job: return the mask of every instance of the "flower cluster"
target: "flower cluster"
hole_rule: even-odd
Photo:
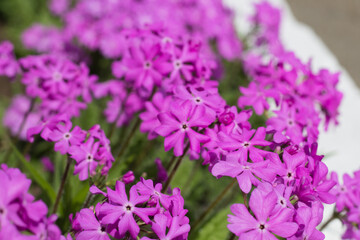
[[[336,219],[340,219],[345,226],[346,226],[346,230],[342,237],[344,239],[359,239],[360,235],[359,224],[360,224],[359,211],[359,198],[360,194],[359,189],[359,185],[360,171],[355,171],[353,177],[348,174],[344,174],[342,183],[339,181],[338,176],[335,172],[331,172],[331,178],[337,183],[335,187],[332,192],[336,197],[336,203],[333,218]]]
[[[90,188],[91,193],[101,195],[86,200],[83,208],[72,219],[72,231],[65,239],[139,239],[183,240],[188,239],[190,223],[179,188],[170,189],[171,181],[184,156],[201,161],[215,178],[229,177],[239,184],[238,193],[243,195],[243,202],[231,205],[228,229],[241,239],[275,239],[275,235],[292,240],[303,239],[324,239],[324,235],[316,229],[323,217],[323,204],[337,203],[337,212],[348,211],[348,234],[355,236],[358,231],[353,223],[358,223],[356,181],[346,179],[346,190],[338,186],[335,177],[327,179],[328,170],[316,150],[320,123],[324,121],[326,129],[331,122],[337,123],[338,108],[343,95],[336,89],[339,76],[324,69],[316,73],[311,69],[311,62],[303,63],[293,53],[284,49],[279,36],[281,16],[280,11],[265,2],[254,5],[257,13],[249,19],[253,24],[253,30],[246,39],[248,48],[243,50],[231,23],[232,15],[219,0],[186,0],[182,1],[136,0],[80,0],[73,4],[68,0],[52,0],[49,5],[52,12],[65,22],[61,28],[35,24],[23,33],[22,39],[25,47],[45,55],[31,55],[16,61],[9,44],[0,45],[0,54],[5,53],[4,62],[0,62],[0,72],[12,78],[22,69],[21,83],[25,86],[26,96],[20,94],[14,98],[3,120],[13,136],[31,142],[36,153],[36,134],[48,142],[53,142],[55,151],[67,156],[68,162],[63,178],[64,187],[70,163],[75,162],[74,174],[78,174],[81,181],[88,180],[101,188],[107,186],[106,193],[94,186]],[[156,159],[158,184],[143,178],[133,186],[128,186],[138,174],[144,177],[151,172],[136,171],[132,159],[140,156],[135,154],[125,161],[126,169],[113,180],[107,181],[108,173],[115,160],[110,149],[120,147],[116,162],[126,154],[137,127],[151,139],[164,138],[164,151],[173,150],[174,157],[165,170],[160,159]],[[17,185],[21,191],[9,197],[0,208],[0,235],[6,224],[18,230],[39,234],[35,224],[42,224],[41,231],[50,227],[56,236],[48,239],[60,239],[60,234],[53,225],[56,217],[45,218],[47,208],[38,202],[28,210],[34,198],[19,194],[27,191],[30,183]],[[123,127],[124,133],[131,123],[133,127],[126,140],[121,136],[119,142],[109,140],[100,126],[103,122],[97,119],[96,125],[86,132],[72,120],[79,117],[88,104],[106,104],[104,112],[106,122],[111,123],[109,136],[116,132],[116,127]],[[247,80],[232,76],[241,85],[237,106],[230,106],[220,94],[221,65],[230,60],[243,68]],[[0,177],[6,178],[4,191],[10,191],[6,181],[13,181],[9,170],[5,167],[0,172]],[[9,211],[25,213],[20,216],[10,215],[6,223],[3,217]],[[57,199],[59,204],[63,188],[60,187]],[[98,58],[106,64],[105,74]],[[147,155],[146,149],[137,148],[138,152]],[[84,53],[93,51],[90,60]],[[90,69],[102,78],[90,74]],[[94,207],[86,208],[93,203]]]
[[[42,25],[37,23],[32,26],[24,31],[21,38],[23,44],[25,48],[35,51],[39,53],[50,53],[53,55],[60,56],[64,58],[76,61],[86,60],[84,51],[73,43],[64,34],[62,30],[54,26],[48,26]],[[60,3],[61,1],[55,1]]]
[[[48,121],[29,129],[28,134],[29,142],[33,137],[33,135],[41,132],[41,136],[45,141],[55,142],[54,149],[64,155],[65,154],[76,161],[74,172],[74,174],[79,174],[79,179],[83,181],[96,174],[96,170],[101,166],[101,174],[106,175],[111,167],[114,160],[114,158],[111,152],[110,141],[106,136],[104,132],[97,124],[87,131],[82,130],[79,126],[72,127],[72,122],[65,118],[56,117]]]
[[[159,239],[186,239],[190,229],[189,220],[186,216],[187,211],[184,207],[184,200],[180,193],[180,189],[176,188],[172,190],[172,194],[168,195],[161,193],[162,185],[159,183],[154,186],[153,181],[141,178],[140,182],[130,188],[128,198],[125,188],[125,183],[117,180],[114,190],[107,188],[107,193],[103,192],[93,185],[90,190],[93,194],[102,194],[105,198],[103,202],[96,205],[95,208],[86,208],[77,213],[72,222],[72,227],[76,239],[83,240],[93,238],[106,240],[110,240],[110,236],[116,239],[121,239],[126,236],[132,239],[138,239],[141,228],[145,232],[152,231],[152,237],[141,237],[142,240]]]
[[[4,119],[4,125],[8,127],[13,135],[18,136],[23,140],[27,136],[33,142],[32,135],[36,134],[43,130],[45,126],[57,120],[67,120],[80,115],[80,111],[86,108],[87,104],[92,101],[92,87],[97,80],[96,75],[89,75],[89,70],[85,64],[77,65],[67,59],[54,55],[42,55],[38,56],[28,56],[19,60],[20,65],[23,71],[21,81],[25,88],[26,96],[18,96],[12,99],[12,103],[6,113]],[[19,121],[13,121],[13,119],[19,119]],[[29,128],[33,130],[28,132]]]
[[[10,131],[13,136],[18,136],[20,139],[25,140],[27,136],[27,130],[32,127],[38,124],[41,119],[41,117],[38,112],[32,111],[33,107],[30,98],[24,95],[16,95],[12,100],[11,104],[6,111],[3,120],[3,125],[7,127]],[[15,118],[18,121],[14,121]]]
[[[4,163],[0,169],[0,180],[1,184],[0,193],[0,239],[15,239],[32,240],[36,239],[53,240],[59,240],[61,235],[60,229],[54,224],[57,218],[55,214],[47,218],[48,209],[45,203],[40,200],[35,200],[35,197],[28,192],[31,184],[31,180],[27,179],[25,175],[17,168],[8,168]]]
[[[194,37],[207,44],[211,40],[216,41],[218,47],[221,54],[228,59],[239,58],[241,51],[241,46],[232,23],[232,15],[230,11],[223,6],[222,1],[218,0],[204,1],[197,1],[193,0],[181,2],[173,1],[136,1],[132,0],[120,1],[83,0],[78,2],[71,8],[68,0],[52,1],[51,8],[54,13],[60,15],[65,24],[61,30],[63,37],[54,39],[51,35],[46,37],[41,40],[51,44],[53,38],[58,45],[63,45],[73,39],[77,39],[81,44],[92,50],[100,50],[103,55],[108,58],[117,58],[123,55],[127,36],[131,35],[132,29],[142,28],[146,28],[148,32],[159,29],[171,29],[171,31],[165,35],[172,38],[183,35],[185,39]],[[39,31],[24,39],[39,38],[45,32]],[[211,52],[210,45],[207,45],[208,52]],[[221,25],[217,24],[222,21]],[[39,48],[35,46],[32,48]]]
[[[343,95],[336,88],[339,78],[339,73],[334,74],[325,69],[320,70],[317,74],[311,70],[311,60],[307,63],[303,63],[297,58],[293,52],[286,52],[282,46],[280,50],[274,50],[270,45],[273,43],[281,46],[278,35],[280,20],[280,11],[270,6],[267,2],[256,5],[257,11],[253,19],[255,22],[254,28],[260,24],[259,32],[253,33],[254,37],[263,37],[268,39],[263,50],[262,56],[257,53],[259,49],[253,48],[246,52],[244,56],[244,61],[245,69],[252,80],[248,87],[241,87],[240,90],[242,94],[238,101],[238,107],[253,106],[256,114],[261,115],[266,110],[270,109],[269,100],[273,102],[276,107],[267,122],[267,130],[272,131],[279,137],[277,141],[289,141],[282,137],[280,132],[293,143],[298,145],[306,143],[311,144],[317,141],[319,132],[318,129],[322,118],[324,119],[326,128],[331,121],[337,124],[338,109]]]
[[[89,68],[84,64],[76,65],[73,62],[55,55],[42,55],[38,56],[30,56],[20,59],[19,61],[24,72],[21,82],[25,85],[26,90],[26,94],[32,98],[38,98],[42,100],[38,107],[44,119],[56,115],[67,114],[69,118],[78,117],[81,110],[86,108],[86,104],[92,100],[91,89],[93,85],[97,80],[97,77],[93,75],[89,75]]]

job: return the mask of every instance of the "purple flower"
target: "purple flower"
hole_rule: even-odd
[[[167,151],[174,147],[174,155],[179,156],[183,154],[184,148],[184,141],[186,136],[189,139],[190,149],[198,153],[200,152],[200,144],[209,141],[208,137],[199,133],[192,128],[204,128],[210,125],[211,121],[205,116],[205,107],[192,108],[190,101],[186,101],[182,103],[174,102],[172,107],[168,113],[161,113],[157,116],[162,125],[156,128],[155,130],[157,133],[165,138],[164,147],[165,145],[165,151]]]
[[[286,150],[284,150],[283,155],[283,160],[284,164],[283,164],[277,168],[277,174],[282,177],[283,177],[286,183],[288,183],[293,181],[299,178],[298,174],[297,173],[298,169],[300,166],[305,164],[306,160],[304,152],[302,151],[292,154]]]
[[[26,139],[27,131],[38,124],[39,124],[41,117],[37,112],[33,112],[29,113],[31,105],[31,100],[23,95],[17,95],[12,99],[12,103],[6,111],[3,119],[3,123],[10,131],[13,136],[17,136],[24,141]],[[22,124],[23,120],[24,122],[23,127]],[[24,119],[27,114],[26,120]]]
[[[207,116],[214,121],[216,117],[216,113],[220,112],[224,107],[225,106],[225,102],[220,95],[216,92],[212,92],[205,89],[201,91],[198,90],[191,86],[186,87],[182,85],[177,87],[174,91],[174,97],[184,100],[189,100],[193,107],[201,106],[205,107]]]
[[[76,235],[76,239],[79,240],[95,239],[98,240],[110,240],[110,238],[107,233],[106,230],[106,226],[101,225],[99,221],[96,218],[93,211],[89,209],[82,209],[76,218],[81,227],[82,231],[77,234]]]
[[[67,115],[62,114],[60,115],[56,115],[43,120],[43,121],[28,129],[26,135],[26,137],[29,142],[33,142],[34,140],[34,135],[40,134],[43,139],[47,141],[50,141],[50,136],[52,132],[55,128],[59,122],[67,122],[69,118],[68,117]]]
[[[166,181],[168,179],[168,175],[167,171],[163,165],[160,159],[156,157],[155,162],[157,169],[157,182],[162,183]]]
[[[315,228],[321,223],[323,214],[323,207],[321,203],[319,202],[314,202],[311,207],[306,206],[305,204],[300,206],[296,211],[295,221],[298,223],[299,227],[298,232],[292,237],[288,239],[293,240],[302,239],[317,240],[321,240],[325,239],[325,235]]]
[[[119,57],[124,54],[125,51],[128,44],[124,35],[124,34],[113,32],[112,32],[100,39],[100,41],[99,46],[101,51],[104,56],[108,58],[115,59]]]
[[[81,142],[85,140],[86,134],[80,127],[76,126],[75,126],[73,130],[71,132],[72,125],[71,121],[68,121],[63,124],[57,124],[56,128],[53,130],[49,137],[51,141],[57,142],[55,144],[54,151],[58,151],[62,154],[64,154],[68,153],[70,146],[79,145],[80,145]]]
[[[28,49],[35,50],[40,53],[51,52],[58,52],[64,50],[65,41],[64,36],[61,30],[53,26],[46,26],[38,24],[34,24],[34,25],[24,31],[21,37],[22,42],[24,46]]]
[[[302,118],[296,113],[296,109],[294,107],[290,107],[288,104],[284,103],[281,107],[280,111],[274,111],[277,115],[276,117],[272,117],[268,119],[266,123],[268,127],[268,129],[272,128],[278,131],[285,132],[288,137],[289,137],[291,141],[297,144],[301,143],[303,139],[302,130]]]
[[[47,218],[48,209],[45,203],[40,200],[35,201],[35,197],[28,193],[31,182],[19,169],[13,168],[8,168],[4,163],[0,169],[0,180],[1,184],[0,191],[0,239],[19,239],[30,240],[34,239],[59,240],[61,233],[59,228],[54,223],[57,217],[53,215]],[[20,234],[27,231],[26,235]]]
[[[336,196],[330,191],[336,184],[336,182],[330,179],[329,180],[326,178],[328,173],[328,168],[323,162],[319,162],[315,169],[313,173],[312,181],[310,183],[308,180],[303,182],[299,187],[297,194],[300,200],[306,203],[307,202],[317,200],[323,202],[327,204],[333,204],[336,200]]]
[[[125,183],[126,184],[132,183],[135,179],[134,174],[132,171],[129,171],[123,175],[121,179],[121,181]]]
[[[107,188],[109,202],[101,205],[100,210],[100,214],[103,216],[100,221],[104,224],[116,224],[118,233],[122,238],[126,232],[129,232],[132,238],[136,239],[137,235],[139,234],[140,228],[134,218],[134,214],[146,223],[150,222],[149,216],[152,216],[156,214],[158,210],[157,208],[145,208],[137,206],[137,205],[145,203],[149,198],[146,196],[139,196],[134,185],[130,190],[130,200],[127,196],[125,190],[125,185],[123,182],[117,181],[115,187],[115,191]]]
[[[163,204],[165,204],[166,199],[167,201],[165,194],[161,193],[162,188],[162,184],[158,183],[154,186],[154,184],[152,180],[150,179],[145,180],[144,178],[140,178],[140,182],[139,182],[135,185],[139,194],[142,196],[147,196],[149,200],[150,199],[149,203],[154,205],[158,205],[159,201]]]
[[[215,176],[225,176],[236,177],[239,184],[241,190],[245,193],[249,193],[251,189],[252,185],[256,186],[261,182],[255,177],[258,177],[269,182],[273,181],[275,177],[275,173],[273,169],[269,168],[269,161],[250,163],[242,161],[234,157],[228,156],[225,161],[220,161],[215,164],[212,168],[211,173]]]
[[[142,112],[139,116],[141,118],[142,122],[140,126],[140,131],[143,132],[147,132],[149,133],[148,138],[149,140],[154,138],[158,136],[158,134],[154,131],[157,127],[161,125],[161,124],[157,116],[160,113],[166,112],[170,110],[170,105],[172,101],[172,96],[164,96],[162,93],[158,92],[153,95],[152,101],[145,102],[145,105],[146,111]]]
[[[13,79],[20,70],[19,65],[16,60],[15,57],[13,50],[14,48],[11,42],[7,41],[5,41],[0,43],[0,75],[6,76]]]
[[[221,124],[220,127],[220,131],[224,132],[230,135],[230,134],[235,132],[238,131],[242,132],[242,128],[243,129],[251,130],[251,125],[248,121],[252,114],[252,110],[244,110],[239,113],[238,112],[237,107],[233,106],[231,107],[225,107],[224,111],[218,116],[218,119]]]
[[[228,135],[223,132],[219,132],[218,136],[220,141],[219,142],[219,146],[223,149],[230,152],[229,155],[234,156],[242,162],[247,162],[249,154],[250,159],[255,162],[259,162],[263,160],[264,156],[267,152],[254,146],[267,146],[271,143],[265,140],[266,133],[264,127],[260,127],[256,130],[249,130],[243,129],[242,133],[237,131],[230,135]]]
[[[252,239],[256,240],[269,239],[277,239],[273,234],[286,238],[290,237],[295,234],[298,229],[298,225],[291,221],[293,214],[293,209],[285,208],[274,214],[271,213],[276,203],[276,196],[273,192],[268,194],[262,194],[260,190],[256,189],[252,193],[250,198],[249,205],[255,217],[251,215],[244,204],[234,204],[231,206],[231,210],[234,215],[230,215],[228,220],[230,223],[228,226],[229,230],[242,239]]]
[[[76,163],[74,170],[74,174],[79,174],[79,179],[83,181],[87,179],[89,175],[93,176],[98,165],[98,162],[96,158],[98,149],[99,148],[100,142],[94,142],[95,140],[94,138],[90,138],[84,143],[78,146],[71,146],[68,151],[71,157],[71,158],[75,159]]]
[[[107,107],[104,112],[105,115],[108,122],[113,123],[111,122],[116,122],[116,126],[119,127],[128,124],[136,112],[143,108],[143,100],[135,93],[130,93],[130,95],[126,98],[122,98],[119,96],[115,95],[112,100],[107,103]]]
[[[41,158],[41,162],[43,165],[45,170],[50,172],[54,172],[54,165],[52,161],[51,162],[50,158],[46,157],[42,157],[44,158]]]
[[[164,76],[171,71],[170,65],[166,56],[160,55],[160,47],[157,43],[152,41],[151,39],[147,39],[138,46],[135,44],[130,44],[130,54],[122,60],[123,64],[126,66],[125,79],[129,81],[134,81],[135,88],[139,89],[143,89],[148,92],[151,92],[154,86],[160,86]]]
[[[62,15],[67,11],[70,4],[70,1],[68,0],[51,0],[49,4],[49,8],[52,12],[53,13],[57,15]]]
[[[154,221],[152,224],[152,229],[157,236],[159,240],[186,239],[188,239],[182,236],[186,234],[190,231],[190,225],[188,224],[179,225],[179,217],[174,217],[169,221],[171,221],[168,225],[169,219],[166,215],[162,214],[158,214],[154,216]],[[150,240],[153,238],[144,237],[140,239],[143,240]],[[170,225],[168,231],[167,228],[169,224]]]
[[[350,209],[354,207],[354,205],[357,201],[356,192],[353,191],[356,187],[357,180],[351,178],[348,174],[344,174],[343,177],[343,184],[340,184],[338,177],[336,172],[332,172],[331,175],[331,179],[336,182],[336,186],[332,190],[331,192],[335,195],[336,195],[336,211],[341,212],[345,207]]]
[[[246,106],[252,106],[254,109],[256,114],[258,115],[262,115],[264,111],[269,109],[269,105],[266,99],[267,97],[271,97],[276,98],[276,92],[275,90],[267,89],[253,82],[251,82],[248,87],[249,88],[241,87],[240,86],[240,90],[243,95],[238,100],[238,105],[241,109],[242,108]]]

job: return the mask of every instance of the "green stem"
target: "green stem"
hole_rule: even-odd
[[[165,192],[168,188],[175,174],[183,159],[190,147],[190,143],[188,143],[184,150],[183,154],[177,159],[176,163],[169,176],[166,182],[163,187],[162,192]]]
[[[229,240],[234,240],[236,237],[237,236],[233,233],[231,233],[230,237],[229,235]]]
[[[175,163],[176,156],[174,154],[168,163],[166,167],[166,170],[169,171],[174,163]]]
[[[339,218],[339,213],[338,213],[334,210],[333,214],[319,229],[320,231],[324,230],[332,221]]]
[[[148,156],[149,152],[153,149],[154,141],[148,141],[143,151],[142,150],[140,154],[138,154],[138,158],[137,156],[133,167],[130,167],[130,169],[131,169],[135,172],[138,167],[141,166],[142,161],[143,163],[144,158]]]
[[[118,164],[119,160],[125,152],[132,138],[135,134],[136,131],[140,125],[141,121],[142,120],[138,117],[130,132],[130,133],[126,139],[126,140],[123,145],[121,149],[120,150],[119,154],[118,154],[114,163],[112,167],[113,168]]]
[[[82,204],[82,208],[87,208],[89,207],[91,202],[93,198],[93,194],[90,192],[88,192],[88,193],[85,200],[83,206]]]
[[[183,196],[187,196],[189,192],[189,190],[188,190],[194,177],[195,176],[197,171],[199,170],[200,166],[200,160],[197,160],[197,161],[193,163],[193,166],[191,172],[188,177],[188,178],[182,188],[182,190]]]
[[[113,168],[118,164],[119,160],[121,157],[125,152],[130,142],[130,141],[135,134],[136,130],[137,130],[141,123],[141,120],[139,116],[137,116],[137,119],[130,132],[130,133],[125,142],[120,150],[119,154],[118,154],[114,163],[112,167]],[[151,101],[153,97],[157,90],[157,89],[155,86],[152,92],[150,97],[149,97],[148,101]]]
[[[226,194],[233,186],[237,181],[237,180],[235,177],[227,186],[218,196],[209,206],[203,213],[195,222],[192,227],[191,230],[192,231],[198,227],[198,226],[206,217],[213,209],[215,207],[216,207],[219,202],[223,199]]]
[[[54,206],[52,212],[53,214],[56,213],[60,202],[65,185],[66,181],[70,168],[72,161],[72,160],[69,155],[67,158],[67,163],[62,177],[61,184],[58,191]]]
[[[249,211],[249,206],[247,200],[247,194],[243,192],[242,193],[244,204]]]

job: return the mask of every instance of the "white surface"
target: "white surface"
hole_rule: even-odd
[[[337,171],[340,176],[345,172],[350,173],[360,168],[360,146],[359,142],[360,130],[360,92],[353,80],[343,67],[341,66],[336,58],[311,28],[297,21],[293,15],[289,7],[284,0],[269,0],[274,6],[278,6],[283,11],[282,16],[281,37],[286,49],[294,51],[299,58],[306,62],[312,57],[312,65],[315,71],[321,68],[326,68],[333,72],[341,71],[340,81],[338,88],[344,95],[340,109],[339,126],[330,126],[328,132],[321,131],[319,141],[319,153],[325,154],[326,158],[324,160],[330,171]],[[224,0],[226,4],[236,12],[236,16],[235,23],[240,33],[246,33],[249,29],[249,25],[246,18],[254,11],[253,4],[260,1],[250,0]],[[345,231],[339,222],[332,222],[325,230],[326,239],[333,240],[341,239],[341,234]],[[325,206],[324,220],[327,220],[332,213],[333,206]]]

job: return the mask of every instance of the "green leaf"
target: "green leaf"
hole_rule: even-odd
[[[45,180],[37,170],[37,169],[32,166],[30,162],[26,160],[16,147],[9,139],[10,138],[6,137],[7,138],[9,143],[15,154],[27,170],[29,173],[32,180],[33,180],[45,191],[52,203],[55,203],[56,195],[55,191],[54,190],[50,184]]]
[[[230,208],[226,207],[219,212],[206,223],[199,231],[197,237],[194,239],[201,240],[210,240],[227,239],[228,235],[229,235],[229,231],[227,228],[228,221],[227,220],[227,215],[230,214]]]

